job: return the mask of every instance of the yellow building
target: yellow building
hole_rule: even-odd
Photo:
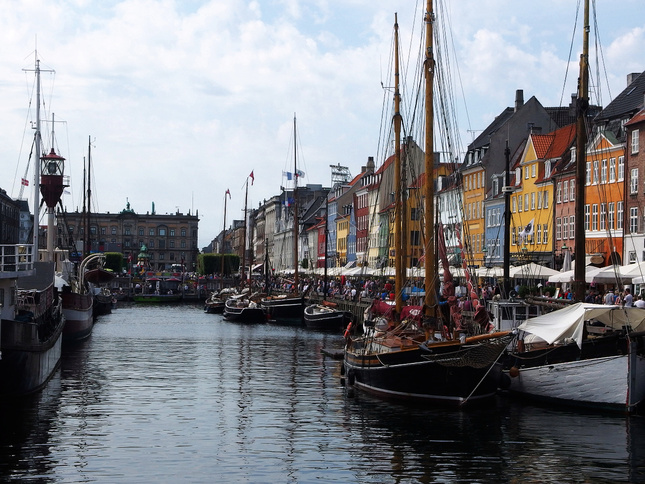
[[[556,168],[563,162],[562,158],[569,150],[575,138],[575,125],[570,125],[548,134],[530,134],[515,168],[516,187],[518,188],[511,197],[511,242],[510,251],[516,264],[530,261],[547,265],[554,265],[554,232],[553,228],[554,210],[553,176]]]
[[[337,266],[343,267],[347,262],[347,247],[350,225],[350,219],[349,215],[339,215],[336,220],[337,227],[336,232],[336,238]]]
[[[485,229],[484,217],[485,213],[484,206],[484,202],[486,187],[485,170],[482,164],[476,164],[466,169],[462,172],[463,200],[463,215],[464,213],[462,238],[465,242],[465,250],[469,265],[484,266]]]

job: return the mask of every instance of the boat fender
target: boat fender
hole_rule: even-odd
[[[347,374],[347,382],[349,386],[353,386],[355,382],[355,373],[353,369],[350,369]]]
[[[516,367],[514,366],[510,368],[508,374],[513,378],[517,378],[515,377],[519,376],[519,369]]]
[[[353,325],[353,323],[354,322],[350,321],[344,333],[344,338],[348,339],[347,338],[349,337],[351,329]]]

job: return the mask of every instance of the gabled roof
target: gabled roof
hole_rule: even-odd
[[[641,109],[630,121],[626,123],[626,126],[629,126],[645,122],[645,109]]]
[[[606,108],[601,111],[595,119],[596,122],[618,118],[642,108],[644,99],[645,87],[645,72],[643,72],[614,99]]]

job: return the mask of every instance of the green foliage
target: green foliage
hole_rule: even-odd
[[[103,255],[105,255],[105,268],[113,271],[117,274],[121,273],[124,266],[124,261],[123,254],[118,252],[107,252]]]
[[[521,285],[523,286],[520,286],[518,294],[520,298],[525,298],[528,294],[529,296],[529,287],[525,285]]]
[[[233,254],[208,254],[199,254],[197,262],[197,270],[199,274],[213,274],[215,273],[220,274],[222,271],[222,260],[223,264],[224,275],[229,275],[238,271],[240,264],[240,256]]]

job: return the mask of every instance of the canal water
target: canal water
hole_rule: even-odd
[[[179,483],[356,483],[515,482],[519,483],[568,482],[645,482],[645,419],[525,405],[502,397],[484,407],[462,410],[428,408],[396,404],[349,391],[340,384],[340,362],[322,355],[322,348],[341,349],[342,337],[296,328],[265,325],[243,326],[203,312],[201,305],[153,306],[124,305],[109,315],[100,317],[89,340],[65,354],[60,369],[42,392],[28,399],[0,405],[0,482],[77,483]]]

